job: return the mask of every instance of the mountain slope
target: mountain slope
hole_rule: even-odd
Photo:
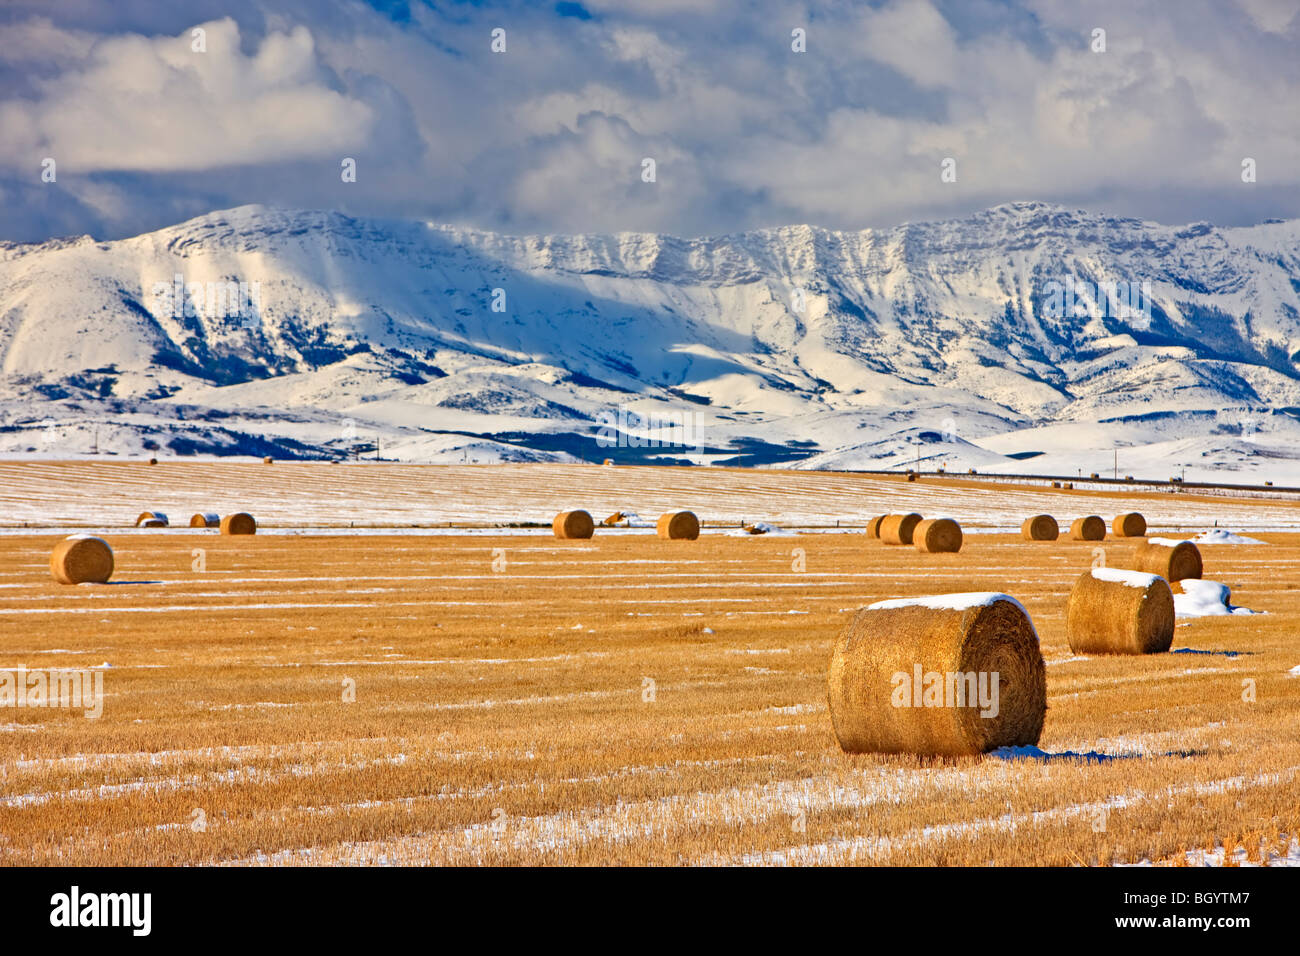
[[[510,237],[418,222],[359,220],[339,214],[239,207],[127,240],[99,244],[88,238],[0,247],[0,451],[69,454],[99,452],[137,453],[152,444],[175,453],[337,455],[377,443],[383,456],[423,460],[663,458],[822,467],[892,467],[917,456],[993,470],[1039,470],[1074,455],[1189,438],[1206,468],[1272,468],[1300,447],[1293,411],[1300,403],[1300,220],[1246,228],[1173,227],[1019,202],[959,220],[849,233],[797,226],[693,240],[647,235]],[[1097,281],[1146,288],[1148,308],[1133,318],[1108,308],[1053,309],[1052,290]],[[251,293],[238,315],[219,314],[207,284],[244,282]],[[653,435],[670,447],[636,447],[638,415],[662,417]],[[600,425],[634,439],[605,449],[594,440]],[[198,309],[173,308],[178,274]]]

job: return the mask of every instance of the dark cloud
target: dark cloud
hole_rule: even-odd
[[[182,5],[160,0],[17,2],[0,13],[0,238],[32,240],[60,234],[129,235],[209,210],[251,202],[340,209],[357,215],[416,216],[511,232],[654,230],[696,235],[807,221],[846,230],[964,212],[1011,199],[1041,199],[1172,222],[1206,219],[1227,225],[1300,214],[1300,143],[1295,103],[1300,87],[1300,16],[1291,0],[1199,0],[1157,5],[1067,0],[890,0],[873,3],[715,0],[586,0],[582,3],[432,3],[425,0],[198,0]],[[45,156],[58,160],[57,184],[39,180]],[[357,160],[357,183],[339,179],[342,158]],[[207,29],[207,52],[192,52],[191,29]],[[1241,161],[1255,159],[1258,182],[1241,183]],[[940,162],[955,159],[957,182],[940,182]],[[807,53],[790,49],[794,28],[806,30]],[[490,51],[492,30],[505,30],[506,53]],[[645,158],[656,160],[656,182],[640,178]],[[1105,53],[1090,48],[1097,28],[1106,32]]]

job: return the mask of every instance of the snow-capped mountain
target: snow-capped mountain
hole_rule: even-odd
[[[889,468],[917,459],[994,471],[1109,471],[1118,452],[1120,472],[1164,478],[1182,468],[1244,479],[1294,472],[1300,443],[1300,220],[1245,227],[1171,226],[1018,202],[958,220],[848,233],[796,226],[692,240],[645,234],[513,237],[440,225],[245,206],[133,238],[101,243],[89,238],[0,246],[0,450],[7,454],[269,454],[281,457],[337,457],[358,450],[406,460],[685,460],[834,468]]]

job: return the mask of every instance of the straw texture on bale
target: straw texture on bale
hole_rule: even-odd
[[[242,511],[224,516],[220,520],[220,530],[222,535],[251,535],[256,533],[257,524],[253,516]]]
[[[1135,512],[1117,515],[1113,521],[1112,530],[1116,537],[1141,537],[1146,534],[1147,524],[1144,516]]]
[[[1030,746],[1039,741],[1046,710],[1045,667],[1034,626],[1019,603],[1004,595],[995,595],[985,604],[963,608],[915,606],[860,609],[835,640],[828,673],[828,703],[835,735],[844,751],[960,756],[984,753],[1001,746]],[[953,695],[942,702],[964,706],[935,706],[906,696],[919,675],[939,674],[947,684],[951,675],[987,675],[998,674],[996,715],[982,716],[977,694],[973,702],[966,693],[970,686],[959,679],[953,682]],[[977,677],[991,690],[991,676]]]
[[[1086,541],[1099,540],[1104,540],[1106,533],[1106,527],[1103,519],[1095,515],[1075,519],[1071,525],[1070,537],[1074,540],[1082,540]]]
[[[189,524],[190,528],[208,528],[220,526],[220,516],[215,513],[194,513],[191,518]]]
[[[157,511],[144,511],[138,516],[136,522],[136,527],[143,527],[147,521],[154,520],[161,522],[161,525],[151,525],[154,526],[168,526],[169,522],[168,516],[164,513]]]
[[[866,527],[866,533],[869,538],[880,539],[880,528],[883,521],[887,516],[885,515],[879,515],[868,520]]]
[[[552,526],[554,537],[561,539],[591,539],[594,532],[594,523],[590,514],[584,510],[572,510],[558,513],[553,520]]]
[[[1132,566],[1134,570],[1158,575],[1171,582],[1189,578],[1202,578],[1203,562],[1199,550],[1195,544],[1189,541],[1181,541],[1172,546],[1162,544],[1145,539],[1137,544]]]
[[[1022,524],[1021,533],[1023,540],[1036,541],[1055,541],[1059,536],[1059,525],[1053,516],[1045,514],[1028,517]]]
[[[87,583],[106,583],[114,570],[114,556],[111,548],[103,539],[91,536],[76,535],[59,542],[52,551],[50,562],[51,573],[58,583],[68,585]]]
[[[1171,589],[1163,578],[1155,577],[1145,586],[1099,578],[1090,569],[1078,578],[1069,596],[1066,613],[1066,632],[1070,651],[1080,654],[1147,654],[1167,651],[1172,643],[1175,623],[1175,611]]]
[[[894,545],[904,544],[909,545],[913,544],[913,537],[916,526],[923,520],[921,515],[916,513],[886,515],[879,525],[879,536],[883,543]]]
[[[668,539],[693,540],[698,538],[700,531],[699,521],[695,514],[689,511],[668,512],[661,515],[656,524],[657,537]]]
[[[913,532],[913,542],[918,551],[926,553],[955,553],[961,550],[963,536],[960,526],[955,520],[948,518],[924,519],[917,524]]]

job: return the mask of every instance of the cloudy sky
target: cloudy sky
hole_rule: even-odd
[[[696,236],[797,222],[852,229],[962,214],[1007,200],[1036,199],[1169,222],[1250,223],[1300,212],[1300,0],[911,0],[791,2],[780,0],[583,0],[579,2],[432,2],[425,0],[8,0],[0,8],[0,239],[27,240],[86,233],[105,239],[131,235],[216,209],[254,202],[381,216],[412,216],[517,233],[649,230]],[[356,182],[341,181],[343,158],[356,161]],[[1241,181],[1245,158],[1255,160],[1255,183]],[[940,176],[945,158],[955,159],[955,183]],[[655,182],[642,181],[645,158],[655,160]],[[42,181],[45,159],[54,159],[55,182]],[[496,29],[504,30],[505,52],[491,50]]]

